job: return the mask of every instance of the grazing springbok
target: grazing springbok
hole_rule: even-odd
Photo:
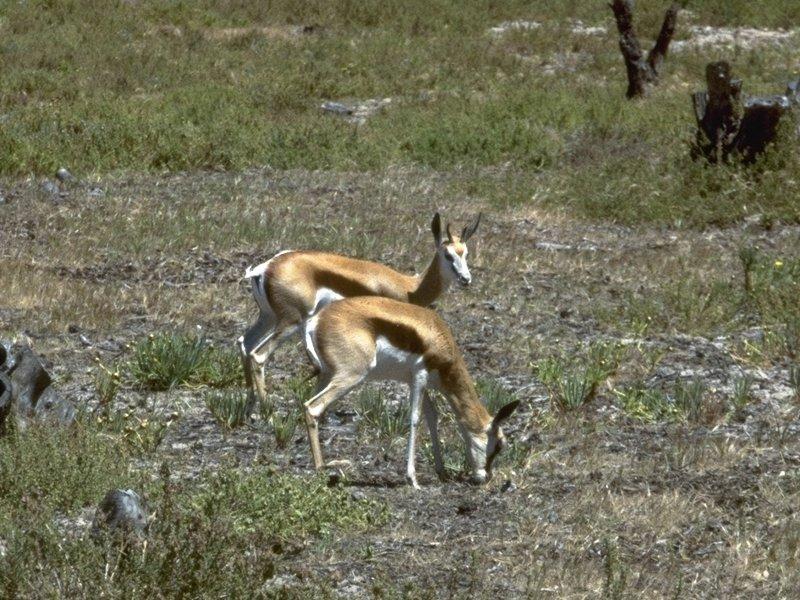
[[[384,265],[328,253],[309,251],[284,251],[266,262],[247,270],[245,277],[250,279],[253,293],[259,310],[258,319],[237,341],[243,364],[248,392],[248,414],[252,411],[255,401],[253,387],[262,401],[266,399],[264,378],[266,362],[281,343],[300,331],[306,320],[333,301],[352,296],[382,296],[423,306],[430,305],[455,281],[465,286],[471,284],[471,276],[467,264],[467,241],[475,232],[480,222],[481,214],[458,235],[452,234],[449,223],[446,228],[447,237],[443,239],[440,214],[435,213],[431,225],[435,246],[435,255],[423,276],[404,275]],[[258,366],[258,377],[253,375]]]
[[[327,407],[366,380],[395,380],[409,384],[411,412],[406,469],[407,481],[418,489],[415,466],[415,443],[420,411],[424,412],[431,438],[436,472],[443,479],[445,472],[438,432],[438,412],[434,402],[427,393],[428,388],[442,392],[454,412],[466,446],[466,457],[471,468],[473,483],[483,483],[492,477],[492,463],[506,442],[500,426],[517,408],[519,400],[508,403],[492,418],[481,401],[451,332],[443,320],[432,310],[382,297],[358,297],[345,299],[327,306],[306,322],[305,331],[306,351],[318,370],[317,393],[305,403],[305,417],[315,469],[323,466],[317,420]]]

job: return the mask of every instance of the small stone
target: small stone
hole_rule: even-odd
[[[62,167],[57,170],[56,174],[56,178],[63,183],[74,180],[73,176],[66,168]]]
[[[44,192],[53,196],[57,196],[59,193],[59,189],[56,183],[48,179],[44,179],[41,184],[41,190]]]
[[[468,515],[472,513],[477,509],[477,505],[473,502],[469,501],[465,501],[461,503],[456,507],[456,513],[459,515]]]
[[[131,489],[124,490],[116,489],[108,492],[98,507],[92,525],[92,535],[96,537],[104,530],[119,530],[141,534],[147,529],[147,514],[145,505],[139,495]]]
[[[515,483],[509,479],[508,479],[503,482],[503,483],[500,489],[500,491],[504,493],[516,491],[517,487]]]
[[[325,101],[321,106],[322,111],[330,112],[341,115],[350,115],[353,113],[353,109],[342,103],[330,101]]]

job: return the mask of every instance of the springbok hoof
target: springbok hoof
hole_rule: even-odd
[[[406,480],[408,484],[412,486],[415,490],[420,490],[421,488],[419,485],[415,475],[411,474],[407,474],[406,476]]]

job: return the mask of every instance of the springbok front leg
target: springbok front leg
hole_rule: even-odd
[[[415,462],[416,436],[420,415],[421,403],[421,399],[426,383],[426,379],[418,374],[410,383],[410,402],[411,406],[410,415],[410,427],[407,451],[407,455],[406,476],[407,480],[415,489],[420,489],[416,477]]]
[[[446,471],[444,463],[438,429],[438,411],[435,400],[431,398],[427,389],[423,394],[422,408],[429,431],[434,459],[436,473],[440,480],[446,479]]]

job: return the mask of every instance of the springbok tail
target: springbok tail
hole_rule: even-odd
[[[245,279],[250,279],[252,292],[255,300],[259,308],[262,313],[267,313],[271,312],[267,296],[266,290],[267,268],[269,261],[253,267],[248,267],[244,276]]]
[[[251,278],[251,286],[254,298],[261,312],[266,313],[270,313],[271,311],[268,300],[266,290],[266,274],[261,274]]]

